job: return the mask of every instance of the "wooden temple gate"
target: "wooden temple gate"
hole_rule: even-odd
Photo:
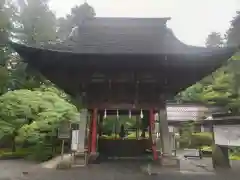
[[[78,32],[64,42],[46,44],[42,46],[34,45],[29,46],[15,43],[10,44],[28,64],[39,71],[46,77],[66,92],[70,94],[77,99],[83,108],[87,109],[91,117],[89,134],[87,144],[89,156],[93,156],[97,155],[97,118],[101,111],[107,110],[132,111],[139,111],[143,110],[148,112],[149,122],[151,131],[153,128],[153,120],[154,112],[158,112],[160,120],[161,146],[162,158],[158,158],[155,142],[153,137],[149,140],[151,143],[151,149],[154,159],[159,159],[164,163],[171,159],[172,150],[169,140],[169,133],[166,109],[166,100],[173,97],[179,92],[200,80],[207,75],[214,71],[230,58],[237,49],[236,47],[226,48],[209,48],[188,46],[178,40],[166,24],[170,18],[93,18],[83,22],[79,21],[78,28],[73,28]],[[129,142],[121,141],[121,143],[135,143],[139,147],[142,142]]]

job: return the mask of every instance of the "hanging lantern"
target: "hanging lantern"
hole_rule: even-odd
[[[104,115],[104,119],[108,118],[107,117],[107,110],[105,108]]]
[[[141,108],[140,116],[141,120],[143,117],[143,112]]]
[[[117,108],[117,119],[119,119],[119,112]]]
[[[133,118],[132,117],[131,110],[129,110],[129,119]]]

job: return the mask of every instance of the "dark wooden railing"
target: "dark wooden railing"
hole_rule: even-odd
[[[143,139],[139,140],[133,139],[124,139],[126,140],[118,139],[115,140],[111,139],[99,139],[98,144],[98,152],[100,153],[100,157],[101,155],[107,157],[137,157],[146,154],[146,150],[151,148],[151,141],[148,140],[150,139]]]

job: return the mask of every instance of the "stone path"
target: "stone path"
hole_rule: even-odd
[[[35,167],[36,167],[36,164],[34,163],[22,160],[0,160],[0,180],[10,179],[18,177],[23,173],[21,172],[26,172]]]
[[[223,171],[215,173],[208,173],[200,168],[193,165],[188,161],[181,161],[181,165],[182,173],[169,173],[169,172],[157,175],[150,176],[141,172],[139,164],[134,162],[130,163],[108,162],[95,165],[91,165],[85,168],[76,168],[68,170],[58,170],[43,168],[39,165],[32,163],[21,161],[12,160],[10,161],[0,161],[0,180],[203,180],[238,180],[240,176],[240,168],[236,171]],[[22,174],[24,171],[29,173],[25,174]]]
[[[217,173],[219,174],[199,172],[197,173],[165,173],[157,175],[150,176],[142,173],[139,169],[139,167],[134,164],[125,164],[127,165],[116,163],[104,163],[100,165],[92,165],[86,168],[80,168],[72,169],[64,171],[58,171],[56,170],[41,172],[41,175],[33,173],[31,173],[21,180],[80,180],[78,179],[87,180],[203,180],[201,179],[208,180],[238,180],[240,175],[234,175],[230,173]]]
[[[64,154],[63,157],[61,155],[54,158],[50,160],[40,164],[40,166],[44,168],[55,169],[57,166],[61,161],[72,161],[72,158],[71,154]]]

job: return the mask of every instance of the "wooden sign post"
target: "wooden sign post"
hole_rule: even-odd
[[[68,121],[64,121],[64,123],[63,121],[59,129],[58,130],[58,138],[62,140],[61,151],[61,157],[63,160],[64,152],[65,140],[66,140],[70,139],[71,135],[70,136],[71,130],[71,125]]]

